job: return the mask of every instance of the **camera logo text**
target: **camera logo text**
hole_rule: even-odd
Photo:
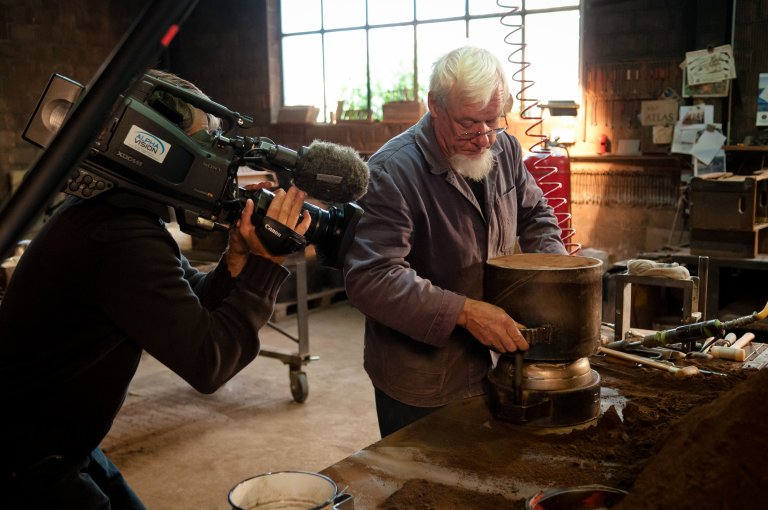
[[[265,224],[264,226],[266,230],[273,234],[275,236],[279,238],[282,238],[282,234],[269,224]]]
[[[171,145],[157,137],[133,124],[123,143],[129,147],[150,158],[162,164],[170,149]]]

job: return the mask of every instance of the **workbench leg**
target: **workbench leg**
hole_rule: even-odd
[[[308,358],[309,354],[308,301],[307,266],[306,258],[303,255],[296,266],[297,317],[298,325],[298,358],[299,362],[296,364],[291,364],[289,375],[291,392],[294,400],[298,403],[302,403],[306,400],[309,390],[307,376],[303,369],[303,361]]]
[[[308,309],[307,263],[304,257],[296,263],[296,281],[297,303],[298,339],[298,355],[300,359],[304,359],[309,353]]]

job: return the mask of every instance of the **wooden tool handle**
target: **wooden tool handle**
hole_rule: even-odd
[[[746,358],[746,353],[744,349],[739,348],[729,347],[713,346],[710,350],[710,354],[716,358],[727,360],[743,362]]]
[[[723,344],[722,346],[726,347],[730,347],[737,339],[736,333],[730,332],[726,334],[723,340]]]
[[[747,332],[739,338],[734,342],[732,343],[731,348],[739,349],[743,349],[751,342],[755,339],[755,335],[751,332]]]
[[[678,377],[685,377],[698,374],[699,372],[697,367],[693,366],[679,367],[669,364],[660,362],[636,355],[633,354],[615,350],[600,346],[597,350],[607,355],[634,362],[647,366],[670,372],[674,374]]]

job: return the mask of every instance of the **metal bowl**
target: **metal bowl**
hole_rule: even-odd
[[[526,510],[567,510],[610,509],[621,501],[627,492],[620,489],[597,485],[572,488],[561,488],[549,489],[538,493],[527,500],[525,506]]]
[[[334,481],[319,473],[299,471],[281,471],[261,474],[240,482],[231,489],[228,495],[228,501],[234,510],[276,509],[307,510],[315,510],[332,506],[335,499],[338,495],[337,487]]]

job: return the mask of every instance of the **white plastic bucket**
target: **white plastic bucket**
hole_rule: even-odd
[[[334,481],[327,477],[318,473],[298,471],[284,471],[263,474],[241,481],[229,491],[228,500],[234,510],[314,510],[331,506],[336,497],[338,489]]]

